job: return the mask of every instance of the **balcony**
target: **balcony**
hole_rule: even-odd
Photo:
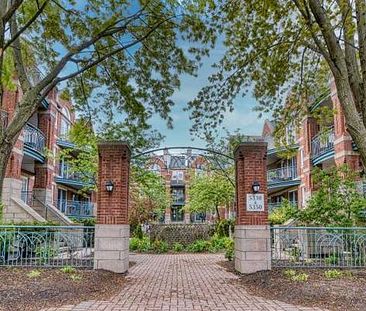
[[[312,151],[311,153],[313,165],[316,165],[320,163],[333,157],[334,155],[334,129],[332,128],[329,133],[325,134],[319,134],[315,136],[312,140],[311,145]]]
[[[7,127],[8,123],[8,113],[5,111],[4,110],[0,110],[0,122],[2,127],[5,128]]]
[[[94,216],[94,205],[92,202],[86,201],[74,201],[58,200],[57,205],[58,209],[64,214],[69,217],[82,218],[89,218]]]
[[[66,185],[72,187],[76,189],[80,189],[83,188],[89,184],[93,184],[92,183],[91,179],[90,182],[85,182],[80,174],[71,171],[68,166],[64,165],[60,167],[59,175],[55,177],[55,182],[61,184]]]
[[[43,133],[36,127],[35,126],[30,124],[31,123],[27,123],[24,128],[23,130],[24,136],[24,153],[29,156],[37,160],[42,163],[45,161],[44,151],[45,147],[45,137]]]
[[[300,184],[300,181],[297,174],[297,167],[295,166],[286,166],[284,167],[277,168],[275,169],[271,169],[267,171],[267,178],[268,186],[269,190],[283,188],[294,186]]]

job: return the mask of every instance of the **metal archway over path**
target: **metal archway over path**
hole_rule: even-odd
[[[222,156],[234,161],[234,157],[228,155],[221,152],[206,148],[199,147],[185,146],[173,146],[171,147],[164,147],[153,149],[148,150],[137,154],[132,156],[131,159],[133,159],[156,152],[168,150],[197,150]]]
[[[181,147],[159,148],[143,152],[131,157],[131,151],[128,145],[124,142],[115,141],[98,143],[98,159],[99,163],[98,180],[98,196],[97,223],[95,227],[94,268],[108,270],[119,273],[127,272],[129,265],[129,242],[130,232],[128,214],[130,162],[131,158],[142,157],[151,153],[172,149],[200,150],[201,154],[216,154],[218,159],[226,159],[235,162],[236,199],[235,252],[235,269],[242,273],[252,273],[258,271],[271,269],[271,245],[270,228],[268,224],[267,185],[266,157],[267,151],[267,143],[263,141],[247,141],[239,144],[234,153],[234,158],[222,152],[198,147]],[[256,190],[252,188],[254,184],[261,187]]]

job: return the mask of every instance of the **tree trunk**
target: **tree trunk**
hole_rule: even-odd
[[[0,147],[0,204],[2,201],[2,196],[4,180],[7,166],[7,164],[10,158],[13,146],[11,143],[7,143],[3,141],[5,140],[1,140]]]
[[[220,215],[218,207],[218,205],[216,205],[215,210],[216,208],[217,218],[218,223],[221,219],[220,220]]]

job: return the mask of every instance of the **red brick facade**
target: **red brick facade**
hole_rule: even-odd
[[[106,142],[98,145],[99,161],[98,186],[97,203],[98,203],[97,218],[97,224],[128,224],[129,184],[130,159],[131,153],[129,147],[126,143],[118,142]],[[114,188],[112,192],[108,192],[105,185],[108,181],[112,181],[114,185]]]
[[[238,225],[267,225],[268,223],[267,186],[267,176],[266,178],[267,166],[266,156],[267,150],[267,143],[263,142],[249,142],[240,144],[235,151],[234,156],[235,156],[236,176],[236,202],[237,214],[236,221]],[[264,194],[264,212],[248,212],[246,206],[246,198],[248,193],[253,193],[252,186],[256,180],[260,185],[260,193]]]

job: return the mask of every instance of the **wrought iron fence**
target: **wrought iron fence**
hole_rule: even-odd
[[[59,210],[67,216],[75,217],[80,218],[84,218],[93,217],[94,213],[94,206],[92,202],[84,201],[59,200],[57,203]]]
[[[5,266],[32,266],[55,267],[60,266],[93,267],[94,245],[94,227],[74,226],[3,226],[0,226],[0,265]]]
[[[272,257],[272,265],[275,267],[366,267],[366,227],[351,227],[347,228],[335,227],[275,227],[271,227]]]
[[[297,167],[295,166],[287,166],[283,167],[274,169],[271,169],[267,171],[267,181],[270,182],[275,182],[292,180],[298,177],[297,172]]]
[[[324,134],[316,135],[312,140],[311,145],[312,149],[311,154],[313,158],[320,156],[330,151],[334,148],[334,130],[335,129],[331,128],[329,133],[328,134]]]
[[[44,135],[39,129],[28,123],[28,124],[25,125],[24,130],[24,143],[31,148],[41,153],[44,151],[45,145],[45,137]]]

